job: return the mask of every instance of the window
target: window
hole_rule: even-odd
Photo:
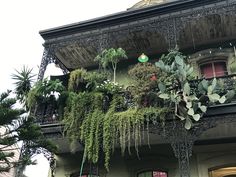
[[[168,177],[167,173],[162,171],[147,171],[139,173],[137,177]]]
[[[219,168],[214,170],[210,170],[209,173],[209,177],[236,177],[236,167],[221,167],[223,168]]]
[[[201,76],[206,77],[204,78],[209,78],[223,76],[228,74],[227,71],[226,66],[226,62],[222,61],[218,61],[214,62],[210,62],[206,63],[200,65]]]

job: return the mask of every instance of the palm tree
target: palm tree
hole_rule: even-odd
[[[14,74],[12,74],[12,79],[16,80],[15,85],[15,91],[17,98],[20,102],[25,104],[25,106],[27,105],[26,102],[27,95],[30,90],[32,87],[32,83],[34,80],[35,74],[32,74],[32,68],[28,68],[27,66],[23,66],[23,67],[20,71],[16,70],[15,69],[16,73]]]

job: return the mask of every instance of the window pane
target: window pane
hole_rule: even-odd
[[[227,74],[226,67],[226,66],[225,62],[216,62],[218,63],[214,63],[215,73],[216,78],[218,76],[223,76]]]
[[[166,172],[154,171],[153,172],[153,177],[167,177],[167,173]]]
[[[158,171],[147,171],[145,172],[140,173],[139,172],[138,177],[168,177],[166,172]]]
[[[213,63],[209,63],[207,64],[201,65],[201,75],[206,78],[209,78],[214,77],[213,69],[212,64]]]

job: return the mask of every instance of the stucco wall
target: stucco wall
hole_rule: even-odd
[[[139,172],[149,170],[160,170],[168,172],[168,177],[179,177],[178,162],[174,156],[170,145],[164,144],[156,146],[151,146],[151,150],[146,146],[140,149],[140,158],[138,159],[133,150],[133,155],[129,156],[121,157],[120,153],[116,152],[111,161],[110,171],[107,173],[102,166],[102,164],[99,165],[99,173],[100,177],[136,177]],[[232,164],[236,165],[236,144],[232,144],[222,145],[208,145],[194,146],[194,150],[193,155],[190,160],[191,177],[208,177],[208,170],[222,166],[232,165]],[[56,157],[57,160],[56,177],[69,177],[70,173],[78,172],[80,169],[82,154],[62,154]],[[84,168],[85,170],[89,168],[88,164],[85,164]]]

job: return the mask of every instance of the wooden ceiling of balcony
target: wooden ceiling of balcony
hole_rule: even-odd
[[[110,22],[106,27],[102,27],[79,31],[74,31],[69,34],[62,34],[61,36],[51,37],[46,30],[41,33],[45,40],[45,45],[55,44],[59,44],[63,41],[71,40],[70,41],[56,48],[54,52],[57,58],[70,70],[82,67],[90,67],[96,65],[94,59],[99,53],[99,49],[114,47],[114,48],[121,47],[126,50],[127,54],[130,59],[136,58],[143,52],[151,57],[167,51],[170,47],[170,34],[169,32],[170,28],[165,32],[160,33],[159,28],[163,28],[163,26],[149,27],[148,21],[154,18],[161,18],[171,14],[171,12],[168,14],[156,15],[148,18],[142,17],[141,21],[137,18],[133,19],[132,23],[124,20],[115,25]],[[188,21],[180,31],[176,30],[174,37],[180,49],[197,49],[201,46],[205,46],[213,44],[221,44],[227,41],[236,39],[236,22],[235,13],[229,13],[217,14],[211,14],[197,18],[194,16]],[[108,36],[104,36],[99,32],[101,29],[105,31],[112,31]],[[76,36],[85,36],[82,40],[76,40]],[[130,29],[119,32],[126,25]],[[181,21],[177,21],[176,26],[171,26],[174,28],[179,26]],[[71,26],[60,27],[60,30],[67,29]],[[143,24],[142,28],[138,28],[136,24]],[[178,17],[180,20],[182,11],[178,11],[179,15]],[[59,33],[53,29],[54,33]],[[103,38],[100,40],[99,36]],[[96,24],[96,19],[94,21]],[[204,8],[205,6],[200,7]],[[97,20],[98,21],[103,18]]]

